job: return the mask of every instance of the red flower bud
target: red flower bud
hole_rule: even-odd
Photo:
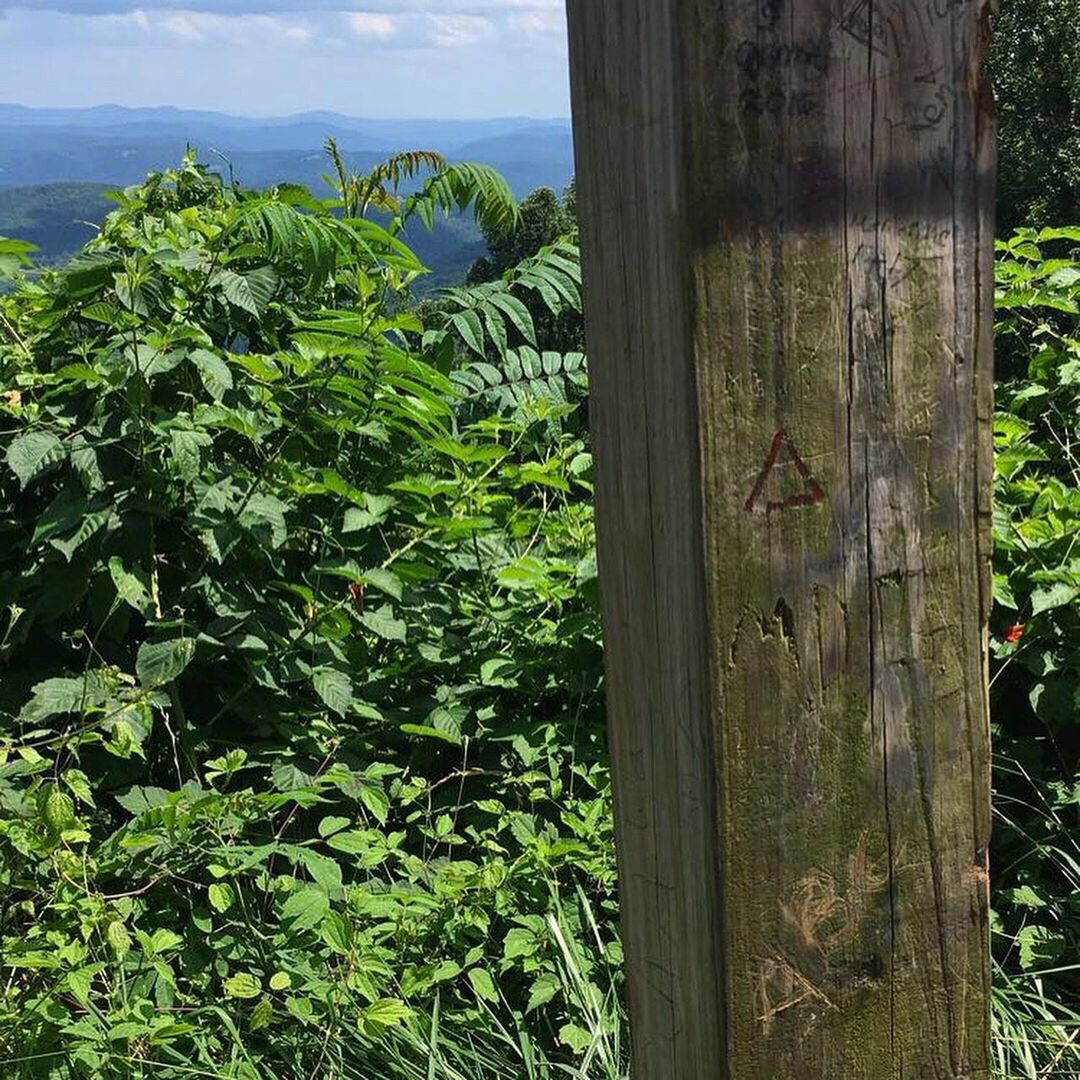
[[[1011,644],[1019,642],[1024,632],[1024,625],[1017,623],[1009,627],[1005,632],[1004,637],[1004,641]]]

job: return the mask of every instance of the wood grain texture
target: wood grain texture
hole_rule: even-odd
[[[992,400],[993,108],[981,74],[989,8],[961,0],[569,0],[579,199],[582,215],[610,717],[636,1077],[750,1080],[982,1080],[989,1076],[988,842],[990,822],[986,672]]]

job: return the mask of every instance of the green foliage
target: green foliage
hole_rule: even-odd
[[[1080,261],[1072,247],[1080,242],[1080,229],[1027,230],[1000,244],[997,276],[998,338],[1003,370],[995,422],[996,468],[993,719],[996,754],[995,925],[1002,976],[998,995],[1000,1032],[999,1055],[1010,1076],[1075,1076],[1080,1068],[1080,1045],[1076,1038],[1080,998],[1080,845],[1077,828],[1080,800],[1080,484]]]
[[[473,286],[500,281],[519,272],[519,268],[534,259],[537,252],[549,251],[565,255],[567,262],[576,264],[578,231],[575,188],[573,181],[561,199],[549,188],[538,188],[521,203],[516,221],[511,228],[484,229],[489,254],[477,260],[469,271],[468,283]],[[538,296],[529,300],[530,312],[534,318],[541,348],[567,352],[584,351],[584,327],[580,309],[573,307],[558,314],[545,307]],[[526,344],[537,345],[537,340],[527,340]]]
[[[26,187],[0,187],[0,233],[18,237],[36,244],[42,252],[39,262],[62,262],[81,249],[95,232],[95,223],[101,221],[113,207],[103,193],[106,185],[91,183],[53,183]]]
[[[1074,0],[1001,0],[994,26],[989,68],[996,92],[1000,127],[999,220],[1003,232],[1021,225],[1041,226],[1080,221],[1080,25]]]
[[[12,1078],[326,1077],[624,1079],[627,1055],[615,910],[611,803],[604,741],[584,355],[545,336],[580,311],[578,256],[572,240],[554,238],[498,274],[417,308],[412,296],[425,268],[403,240],[405,220],[443,211],[439,161],[421,156],[383,165],[367,178],[340,173],[338,198],[323,201],[295,185],[256,194],[227,186],[192,159],[125,192],[97,238],[67,268],[24,279],[30,247],[0,238],[0,271],[15,288],[0,298],[0,1061]],[[1080,754],[1080,564],[1077,560],[1080,416],[1080,230],[1025,231],[999,247],[998,297],[1003,378],[999,389],[993,689],[999,825],[995,842],[996,1047],[1001,1076],[1033,1078],[1077,1074]],[[418,169],[430,173],[417,201],[395,189]],[[447,179],[456,209],[487,195]]]
[[[486,234],[496,236],[506,233],[517,225],[518,211],[509,186],[500,174],[489,167],[469,162],[450,164],[438,153],[431,151],[414,151],[394,155],[364,175],[349,173],[335,139],[327,139],[326,147],[336,173],[325,178],[340,194],[340,205],[347,217],[365,217],[372,209],[390,215],[390,230],[396,234],[415,216],[431,229],[439,212],[446,216],[472,207],[478,223]],[[399,195],[400,184],[421,175],[427,176],[420,190],[408,196]]]
[[[481,296],[461,292],[423,323],[409,297],[424,268],[394,232],[290,185],[260,194],[227,187],[193,159],[124,193],[99,235],[71,265],[19,283],[0,303],[0,1052],[4,1077],[281,1077],[547,1075],[569,1066],[582,1076],[620,1075],[610,794],[603,744],[590,459],[569,405],[549,391],[556,374],[582,371],[581,357],[542,357],[543,391],[513,403],[466,395],[475,312],[489,359],[513,381],[514,335],[529,335],[519,296],[535,292],[554,313],[579,304],[576,275],[542,255]],[[440,207],[438,172],[424,188]],[[12,274],[25,251],[8,243]]]

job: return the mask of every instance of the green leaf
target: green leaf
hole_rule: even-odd
[[[327,846],[337,851],[347,854],[355,855],[364,853],[372,846],[369,839],[364,833],[357,831],[350,831],[330,836],[327,840]]]
[[[229,270],[223,270],[217,276],[217,282],[220,286],[227,300],[232,304],[256,317],[260,315],[260,304],[251,280],[244,276]]]
[[[403,586],[401,581],[395,574],[388,570],[380,568],[374,568],[363,572],[363,582],[371,585],[395,599],[401,601],[403,594]]]
[[[272,976],[269,983],[270,989],[274,991],[281,991],[289,988],[292,984],[291,976],[285,972],[279,971]]]
[[[232,390],[234,385],[232,374],[227,363],[215,354],[203,349],[192,351],[188,358],[198,372],[205,388],[214,400],[220,402],[228,391]]]
[[[150,936],[149,941],[151,952],[156,955],[179,948],[184,944],[184,939],[180,934],[168,929],[158,928]]]
[[[100,687],[88,676],[81,678],[52,678],[33,686],[33,698],[23,707],[19,718],[23,723],[36,724],[59,715],[81,713],[85,709],[99,703],[102,697]]]
[[[589,1031],[572,1023],[567,1023],[560,1028],[558,1037],[560,1042],[571,1049],[576,1054],[583,1054],[593,1043],[593,1037]]]
[[[318,832],[320,837],[325,838],[343,830],[348,828],[352,823],[351,819],[337,816],[328,816],[321,819],[318,826]]]
[[[543,973],[533,982],[526,1008],[526,1012],[531,1012],[550,1002],[559,992],[561,985],[559,979],[551,973]]]
[[[520,956],[530,956],[535,953],[538,943],[535,935],[529,930],[522,928],[514,928],[509,930],[504,939],[504,958],[509,960]]]
[[[1062,607],[1072,603],[1080,594],[1080,588],[1064,582],[1057,582],[1037,590],[1031,596],[1033,614],[1038,614],[1042,612]]]
[[[313,886],[305,886],[288,897],[282,909],[283,918],[291,920],[292,928],[297,931],[312,928],[320,924],[327,914],[330,908],[329,898],[323,889]]]
[[[259,997],[262,992],[262,985],[260,979],[251,973],[238,973],[227,980],[224,984],[225,996],[235,999],[248,1000]]]
[[[106,941],[119,960],[127,956],[131,949],[131,937],[123,922],[117,920],[109,923],[105,933]]]
[[[212,907],[220,913],[226,913],[232,906],[236,897],[232,888],[228,883],[216,882],[208,887],[208,898]]]
[[[343,916],[336,912],[329,912],[320,929],[322,937],[335,953],[342,955],[349,955],[352,950],[353,940],[353,933],[351,925]]]
[[[140,682],[146,689],[154,689],[171,683],[188,667],[195,655],[195,641],[189,638],[180,638],[164,642],[143,644],[139,649],[136,664],[136,671]]]
[[[288,532],[285,514],[287,507],[285,503],[270,494],[260,494],[249,498],[239,518],[239,523],[246,529],[257,534],[262,533],[274,549],[280,548],[287,540]]]
[[[482,357],[485,357],[483,325],[478,314],[473,310],[465,310],[454,315],[451,320],[452,324],[466,345]]]
[[[88,806],[94,806],[93,793],[87,776],[81,770],[69,769],[64,772],[63,781],[79,801]]]
[[[272,1001],[265,997],[256,1004],[251,1013],[249,1020],[249,1027],[251,1031],[258,1031],[268,1027],[272,1020],[274,1011]]]
[[[14,440],[9,446],[5,458],[8,466],[18,479],[23,490],[36,478],[65,459],[67,455],[65,447],[55,435],[42,431],[30,431]]]
[[[361,618],[364,625],[370,630],[379,636],[387,640],[402,642],[406,641],[407,628],[404,622],[393,617],[393,611],[389,606],[384,606],[376,610],[365,612]]]
[[[170,466],[181,480],[190,481],[198,477],[202,466],[202,451],[214,445],[212,438],[205,432],[181,429],[174,429],[170,432],[171,452]]]
[[[342,888],[343,879],[341,867],[336,861],[309,848],[303,847],[294,849],[296,858],[305,868],[319,887],[329,895],[339,893]]]
[[[44,797],[41,801],[41,818],[50,834],[57,836],[75,824],[75,808],[74,803],[70,796],[60,790],[53,785],[49,785],[44,791]]]
[[[313,673],[313,686],[320,699],[333,712],[342,717],[348,713],[354,698],[354,693],[351,679],[343,672],[329,668],[320,668]]]
[[[375,817],[381,825],[385,825],[389,815],[390,799],[383,787],[372,784],[362,787],[360,791],[360,798],[364,805]]]
[[[113,511],[109,509],[103,509],[85,516],[73,533],[64,539],[53,539],[48,542],[63,554],[69,563],[76,551],[80,548],[100,530],[108,524],[113,516]]]
[[[411,1017],[412,1011],[399,999],[383,999],[372,1004],[363,1012],[361,1022],[365,1031],[369,1033],[377,1033],[382,1030],[399,1025],[403,1021]]]
[[[469,980],[474,990],[479,997],[491,1003],[498,1003],[499,997],[494,981],[488,971],[481,968],[474,968],[469,970],[468,975]]]
[[[148,615],[152,612],[154,607],[145,575],[140,571],[129,571],[124,566],[123,560],[117,555],[109,560],[109,570],[119,598],[141,614]]]

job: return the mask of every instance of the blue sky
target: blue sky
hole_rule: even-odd
[[[36,106],[155,105],[215,109],[250,115],[277,115],[313,109],[329,109],[356,116],[417,117],[567,116],[569,111],[564,0],[133,0],[0,0],[0,100]]]

